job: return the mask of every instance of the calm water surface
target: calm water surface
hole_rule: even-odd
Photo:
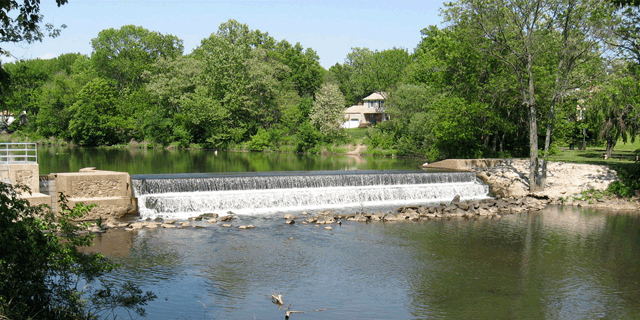
[[[114,278],[120,280],[129,279],[158,294],[158,299],[148,306],[149,319],[283,319],[285,314],[267,298],[273,292],[282,294],[286,305],[306,313],[292,315],[292,319],[636,319],[640,313],[640,221],[636,216],[607,214],[574,208],[550,207],[545,212],[508,216],[495,220],[465,220],[386,223],[363,223],[347,222],[330,230],[302,224],[286,225],[280,214],[265,216],[244,216],[233,225],[253,223],[257,229],[242,230],[201,223],[205,228],[143,230],[135,234],[116,230],[98,236],[95,249],[104,252],[123,265]]]
[[[154,149],[120,149],[86,148],[42,147],[37,149],[40,174],[46,174],[60,172],[76,172],[83,167],[95,167],[101,170],[123,171],[133,174],[194,173],[219,172],[297,171],[324,170],[415,170],[424,162],[419,159],[395,158],[335,155],[322,156],[318,155],[308,155],[289,153],[262,153],[218,152],[217,154],[210,150],[176,150]]]

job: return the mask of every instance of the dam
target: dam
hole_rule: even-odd
[[[213,212],[220,214],[231,212],[238,214],[251,214],[298,210],[309,210],[351,207],[417,204],[448,202],[454,197],[458,195],[464,200],[488,198],[488,186],[478,181],[474,172],[389,171],[326,171],[190,174],[132,175],[132,186],[141,218],[161,218],[184,219],[204,213]]]

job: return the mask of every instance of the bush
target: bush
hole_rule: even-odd
[[[86,225],[76,225],[71,222],[79,218],[92,207],[79,204],[70,209],[64,196],[60,196],[59,214],[57,216],[43,206],[36,207],[29,204],[27,200],[19,198],[17,193],[11,185],[0,182],[0,241],[3,247],[3,253],[0,257],[0,319],[96,319],[102,315],[108,315],[116,308],[122,307],[134,311],[140,315],[144,315],[145,311],[142,307],[157,297],[151,292],[144,293],[132,283],[127,283],[118,288],[100,279],[103,275],[114,270],[115,265],[100,254],[95,253],[89,254],[80,252],[77,248],[91,245],[93,237],[91,234],[82,235],[78,234]]]

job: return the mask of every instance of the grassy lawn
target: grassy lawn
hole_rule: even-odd
[[[355,128],[351,129],[344,129],[345,133],[349,136],[350,140],[357,144],[358,143],[363,143],[367,130],[367,128]]]
[[[640,139],[636,139],[634,143],[628,142],[626,144],[621,141],[617,143],[612,153],[612,158],[605,160],[603,156],[605,153],[605,147],[589,147],[585,150],[568,150],[568,148],[561,148],[558,153],[549,157],[550,161],[560,162],[579,163],[601,165],[607,165],[616,170],[622,169],[629,172],[634,170],[634,168],[638,165],[635,161],[635,150],[640,149]],[[616,156],[620,156],[624,158],[616,158]]]

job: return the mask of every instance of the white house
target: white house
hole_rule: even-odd
[[[363,104],[354,105],[348,108],[344,111],[346,121],[340,126],[343,128],[357,128],[363,126],[375,125],[377,123],[389,120],[389,116],[385,113],[384,102],[386,99],[386,94],[382,92],[376,92],[363,99]]]

